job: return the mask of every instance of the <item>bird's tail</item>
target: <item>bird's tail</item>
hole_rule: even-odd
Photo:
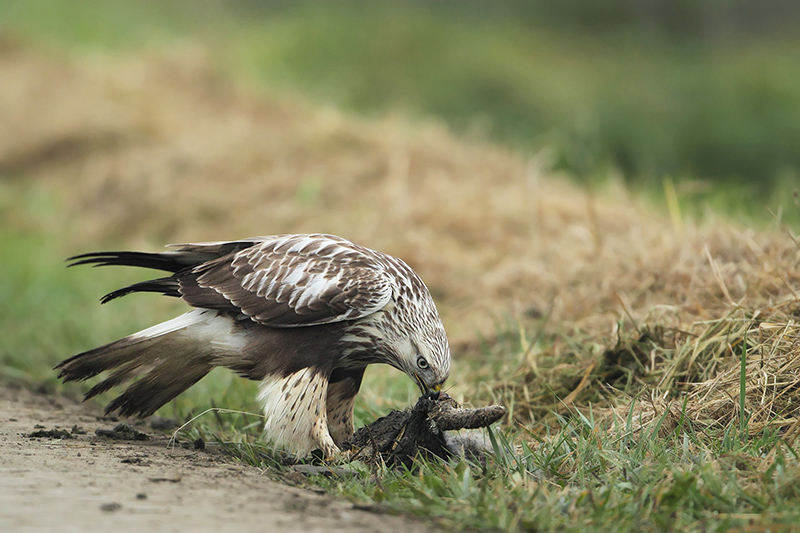
[[[221,355],[240,349],[233,328],[234,321],[222,313],[204,309],[196,309],[174,319],[152,327],[122,339],[74,356],[59,363],[55,368],[60,370],[59,377],[66,381],[83,381],[106,371],[113,371],[107,377],[89,390],[85,395],[85,400],[124,383],[133,381],[122,394],[115,398],[106,408],[106,414],[117,410],[120,415],[146,417],[187,389],[207,374],[216,366],[215,359]]]

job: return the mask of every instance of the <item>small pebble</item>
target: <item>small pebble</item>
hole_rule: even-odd
[[[105,512],[115,512],[121,509],[122,507],[123,506],[119,503],[115,502],[108,502],[110,503],[105,503],[100,506],[100,509]]]

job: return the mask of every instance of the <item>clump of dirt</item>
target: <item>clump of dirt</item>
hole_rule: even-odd
[[[95,434],[98,436],[105,437],[116,440],[133,440],[138,441],[149,440],[150,438],[147,434],[137,430],[129,424],[124,422],[121,422],[112,429],[106,429],[100,428],[96,429]]]
[[[64,429],[54,428],[48,430],[40,429],[34,431],[25,435],[31,438],[38,438],[61,439],[68,439],[73,438],[73,435],[68,431]]]
[[[463,409],[446,393],[431,393],[420,397],[414,407],[402,411],[394,410],[387,415],[361,428],[345,443],[344,448],[353,451],[352,459],[359,459],[367,462],[411,468],[416,457],[421,456],[428,458],[448,459],[457,453],[445,432],[488,427],[508,413],[504,407],[497,405],[473,409]],[[460,451],[468,453],[473,459],[484,460],[484,449],[474,448]]]

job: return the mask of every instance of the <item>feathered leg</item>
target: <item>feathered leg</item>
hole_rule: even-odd
[[[334,442],[339,446],[353,435],[355,431],[353,420],[353,410],[356,396],[359,390],[364,372],[363,368],[351,370],[337,370],[333,372],[328,386],[327,397],[327,415],[329,432]]]
[[[272,442],[276,447],[290,452],[293,456],[304,457],[315,449],[320,449],[325,457],[333,457],[341,452],[329,433],[326,403],[328,387],[328,374],[315,367],[307,367],[286,376],[270,375],[264,378],[260,387],[259,399],[264,402],[264,410],[266,417],[264,429],[266,440]]]

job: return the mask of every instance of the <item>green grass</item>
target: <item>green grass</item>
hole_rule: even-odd
[[[797,224],[800,212],[791,199],[799,181],[800,153],[795,146],[800,134],[800,73],[796,63],[797,35],[784,31],[741,32],[728,39],[710,38],[694,32],[663,33],[625,17],[610,28],[607,19],[599,18],[596,26],[570,23],[569,16],[580,22],[580,10],[565,9],[555,20],[546,4],[506,3],[504,10],[411,2],[270,3],[265,5],[242,1],[169,2],[27,1],[8,0],[0,6],[0,28],[79,53],[163,48],[189,41],[203,42],[220,68],[233,77],[278,91],[370,114],[397,112],[423,117],[438,116],[464,135],[504,142],[532,154],[546,147],[550,164],[583,181],[596,182],[620,173],[635,187],[660,196],[664,177],[676,181],[683,203],[700,213],[707,206],[761,220],[782,209],[784,219]]]
[[[446,464],[421,461],[410,471],[366,468],[355,464],[348,475],[321,475],[310,482],[345,495],[358,504],[427,517],[447,529],[550,531],[554,530],[613,531],[667,530],[726,531],[757,523],[762,530],[783,530],[800,521],[797,452],[774,433],[766,432],[741,441],[737,422],[716,435],[695,433],[689,425],[681,425],[667,437],[659,436],[659,425],[647,432],[635,432],[629,423],[613,430],[589,417],[575,413],[561,420],[561,428],[528,446],[529,436],[512,431],[490,433],[495,453],[485,466],[459,459]],[[243,461],[284,475],[290,470],[256,444],[241,440],[228,446],[229,452]]]

